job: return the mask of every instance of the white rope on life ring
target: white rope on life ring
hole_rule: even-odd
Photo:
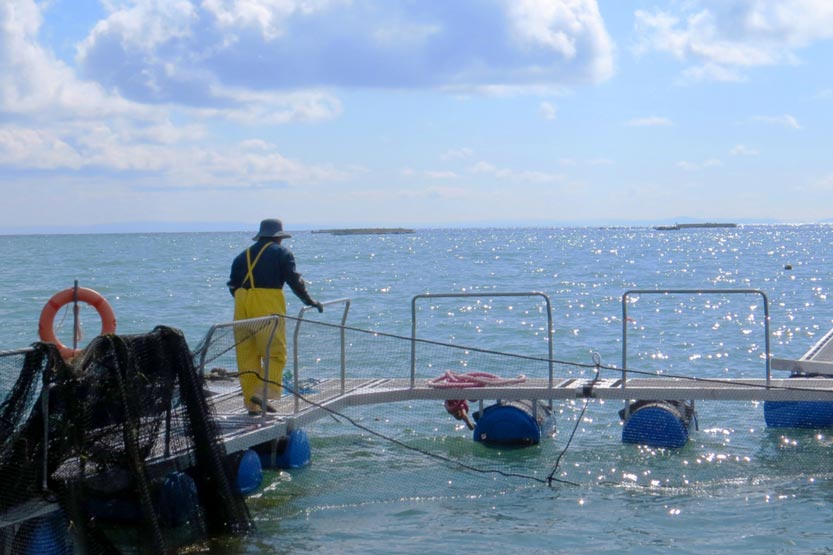
[[[57,339],[54,329],[54,319],[59,309],[66,305],[77,301],[86,303],[93,307],[98,313],[101,320],[101,328],[100,335],[115,333],[116,329],[116,319],[113,309],[104,297],[96,291],[88,288],[80,287],[74,287],[60,291],[51,297],[42,310],[39,321],[39,338],[45,342],[55,344],[64,359],[68,361],[80,353],[80,349],[73,349],[64,345]]]

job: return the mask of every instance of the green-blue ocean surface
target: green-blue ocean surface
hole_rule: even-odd
[[[258,528],[251,536],[217,541],[207,552],[232,554],[339,553],[635,553],[641,554],[828,553],[833,551],[833,430],[767,430],[761,402],[698,401],[698,427],[685,447],[669,451],[621,443],[620,402],[577,399],[555,402],[557,433],[526,449],[494,449],[472,441],[470,432],[435,400],[352,407],[344,415],[322,419],[306,428],[312,445],[312,464],[299,470],[267,470],[263,487],[247,501]],[[547,317],[538,298],[488,298],[489,293],[538,291],[552,300],[553,358],[591,365],[595,353],[605,365],[676,375],[731,378],[764,376],[767,344],[775,358],[799,358],[833,326],[833,225],[747,225],[738,227],[667,231],[641,228],[453,229],[416,230],[413,234],[343,236],[297,231],[288,242],[312,295],[319,300],[350,299],[348,326],[403,336],[412,334],[412,298],[425,293],[479,293],[484,298],[431,299],[419,304],[419,335],[435,341],[547,357]],[[225,285],[232,258],[251,243],[251,233],[0,236],[0,350],[24,347],[38,340],[38,317],[49,297],[77,281],[104,294],[116,312],[119,334],[145,333],[159,324],[179,328],[195,347],[213,324],[232,320],[232,299]],[[408,364],[406,350],[370,354],[361,371],[384,377]],[[625,321],[623,295],[628,290],[754,290],[760,293],[639,295],[629,297]],[[95,312],[83,313],[84,344],[98,331]],[[55,320],[66,343],[72,317],[62,310]],[[308,318],[338,323],[341,312],[332,307]],[[290,315],[300,311],[301,303],[287,290]],[[623,330],[627,330],[627,360],[623,361]],[[512,477],[489,471],[496,468],[512,469]],[[557,464],[556,482],[543,482]],[[769,338],[764,309],[769,308]]]

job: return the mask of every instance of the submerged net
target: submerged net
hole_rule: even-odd
[[[103,336],[95,339],[71,365],[65,364],[53,345],[38,344],[25,352],[2,357],[3,377],[14,375],[13,367],[23,368],[14,384],[3,384],[2,425],[3,450],[0,454],[0,509],[3,518],[0,539],[4,553],[46,552],[46,544],[57,553],[68,552],[67,541],[76,553],[169,553],[219,534],[248,532],[253,525],[242,496],[234,487],[234,460],[227,456],[199,375],[181,332],[161,326],[149,334],[132,336]],[[48,403],[41,402],[41,388],[48,388]]]

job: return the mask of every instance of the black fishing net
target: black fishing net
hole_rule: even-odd
[[[235,482],[235,459],[227,456],[202,381],[182,333],[161,326],[149,334],[130,336],[98,336],[71,365],[64,362],[53,345],[39,343],[20,353],[4,353],[0,360],[3,379],[16,373],[16,381],[2,382],[0,421],[0,553],[173,553],[222,534],[244,534],[254,525]]]

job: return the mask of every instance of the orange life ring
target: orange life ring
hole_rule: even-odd
[[[116,327],[116,319],[113,309],[104,297],[96,291],[88,288],[78,287],[65,289],[52,296],[42,310],[39,321],[39,336],[42,341],[55,344],[66,361],[80,353],[80,349],[73,349],[62,344],[57,338],[53,329],[55,317],[59,309],[68,304],[77,301],[87,303],[97,310],[101,321],[101,330],[100,335],[115,333]]]

